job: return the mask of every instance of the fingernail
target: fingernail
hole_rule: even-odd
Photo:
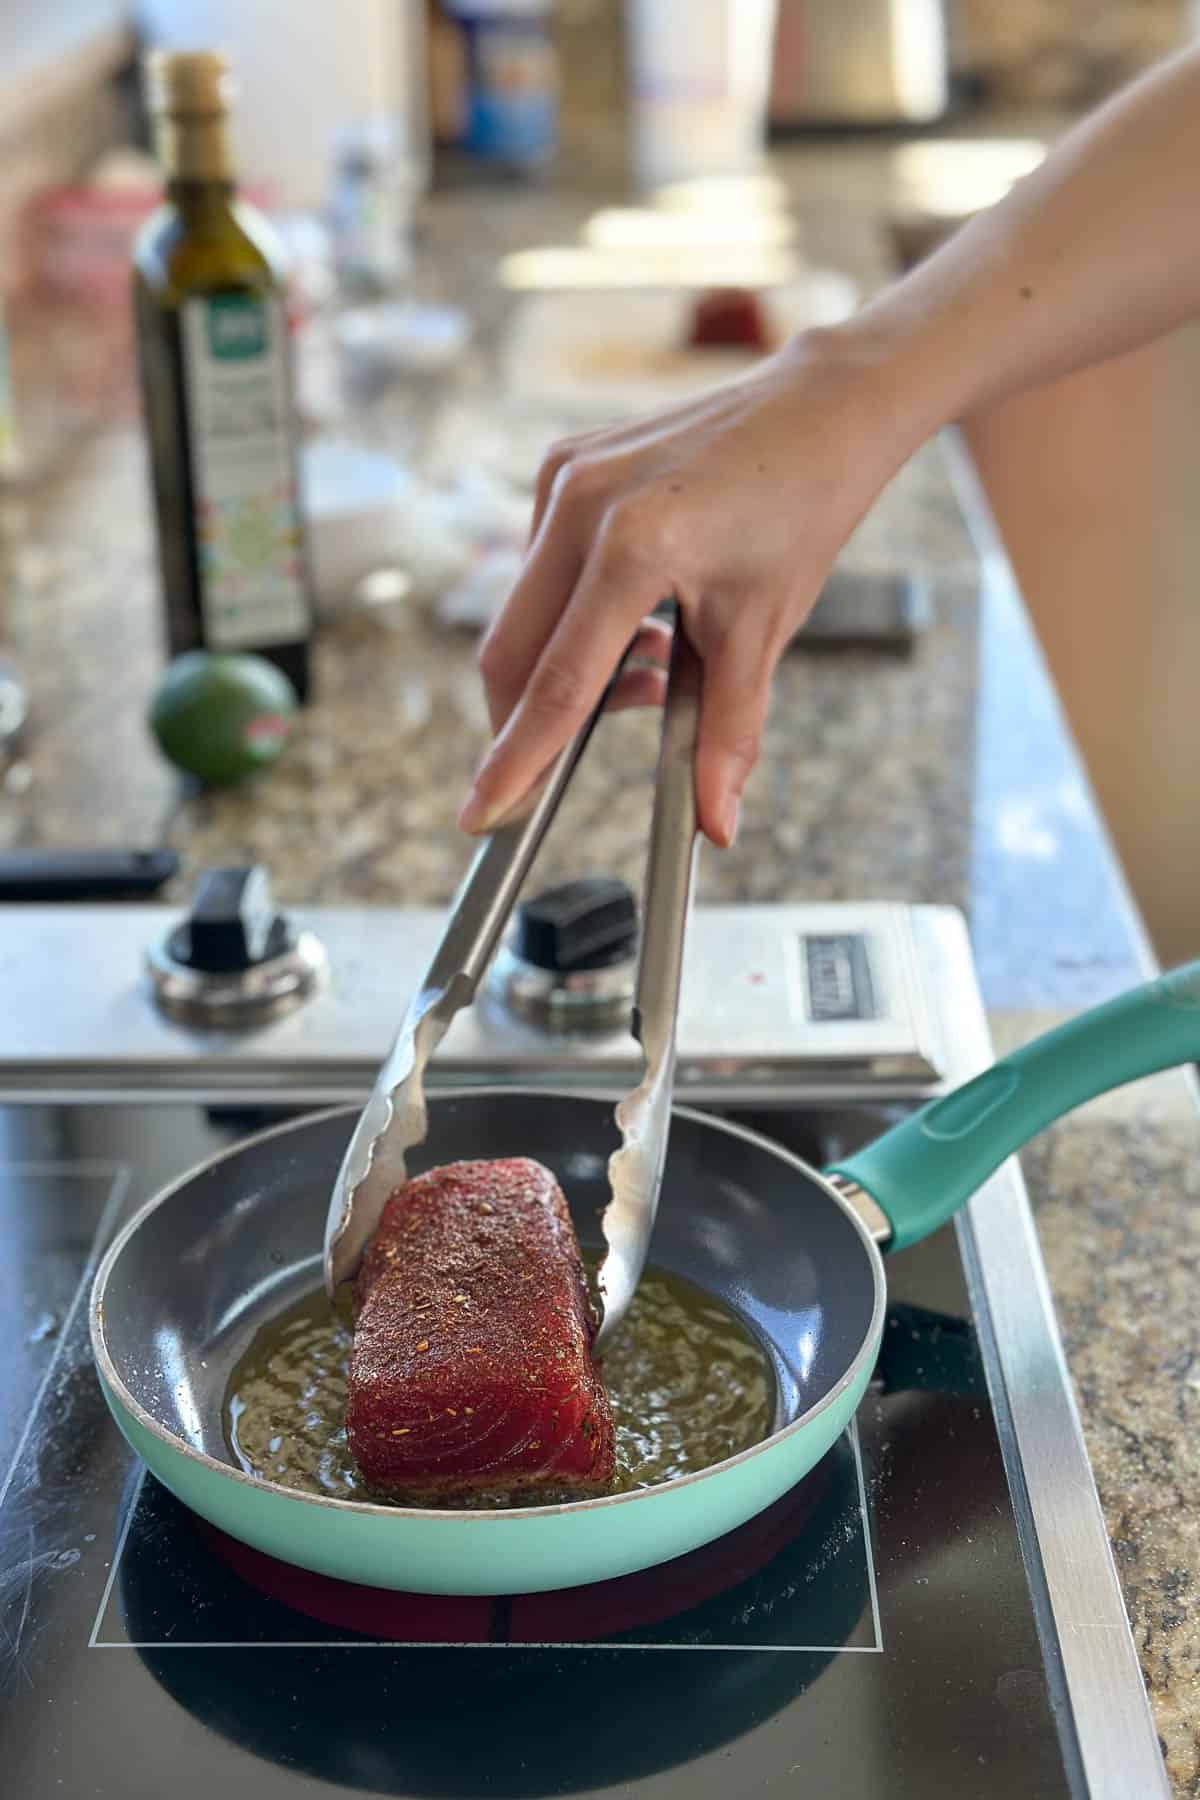
[[[473,835],[485,835],[511,823],[523,814],[523,803],[503,805],[483,800],[477,790],[472,790],[460,812],[458,822],[460,829]]]
[[[719,825],[725,848],[731,848],[736,840],[740,821],[740,803],[737,797],[729,796],[724,801],[720,809]]]
[[[489,810],[477,792],[472,790],[460,810],[457,821],[459,829],[471,834],[482,834],[487,831],[491,822]]]

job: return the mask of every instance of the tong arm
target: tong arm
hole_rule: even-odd
[[[702,684],[702,665],[677,622],[666,698],[644,894],[643,919],[633,1029],[645,1055],[640,1085],[621,1101],[615,1116],[622,1143],[609,1162],[611,1198],[601,1221],[607,1249],[597,1277],[604,1310],[595,1346],[598,1352],[623,1319],[643,1271],[656,1212],[668,1145],[676,1053],[676,1031],[686,930],[690,915],[697,840],[694,764]]]

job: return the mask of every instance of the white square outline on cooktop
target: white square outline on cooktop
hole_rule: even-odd
[[[94,1180],[108,1178],[110,1185],[85,1262],[82,1276],[63,1321],[53,1353],[36,1391],[27,1420],[0,1488],[0,1510],[4,1505],[31,1433],[65,1349],[85,1294],[89,1292],[97,1258],[126,1199],[132,1178],[130,1165],[86,1160],[70,1163],[48,1159],[0,1163],[0,1174],[44,1175]]]
[[[884,1649],[860,1442],[856,1419],[847,1428],[855,1465],[862,1551],[865,1558],[875,1642],[861,1645],[626,1642],[602,1638],[583,1641],[512,1641],[462,1642],[366,1639],[267,1640],[262,1642],[164,1639],[154,1640],[105,1639],[99,1636],[148,1470],[144,1470],[130,1504],[88,1641],[88,1649],[211,1650],[215,1649],[272,1650],[449,1649],[517,1650],[730,1651],[765,1654],[881,1654]]]

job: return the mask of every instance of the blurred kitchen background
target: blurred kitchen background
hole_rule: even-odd
[[[0,500],[0,847],[174,841],[191,868],[244,855],[270,861],[281,890],[323,900],[443,898],[462,860],[453,808],[484,738],[469,642],[500,601],[517,565],[540,448],[556,432],[670,398],[738,361],[730,347],[708,364],[693,343],[697,294],[733,283],[763,296],[775,333],[845,314],[865,292],[1033,165],[1069,119],[1193,35],[1200,10],[1181,0],[788,0],[722,6],[719,0],[446,0],[141,0],[7,0],[0,12]],[[182,788],[148,742],[144,712],[163,665],[160,599],[128,305],[131,243],[160,196],[139,75],[145,48],[222,48],[236,75],[234,131],[242,189],[272,216],[290,256],[289,296],[317,605],[318,662],[313,715],[290,759],[259,786],[217,797]],[[1138,903],[1162,961],[1200,954],[1200,846],[1191,793],[1200,758],[1200,709],[1188,702],[1199,664],[1200,335],[1189,329],[1169,342],[1000,409],[970,432],[970,447]],[[939,522],[910,503],[870,524],[849,569],[877,577],[823,614],[828,637],[903,652],[923,628],[920,576]],[[788,879],[796,896],[820,890],[821,859],[799,841]],[[911,716],[897,709],[863,753],[878,757]],[[796,780],[803,790],[804,725],[797,723]],[[927,672],[930,717],[939,707],[937,666]],[[752,808],[743,872],[755,856]]]

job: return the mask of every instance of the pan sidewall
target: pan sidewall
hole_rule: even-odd
[[[734,1463],[695,1480],[648,1490],[617,1505],[544,1511],[524,1516],[491,1513],[412,1516],[346,1508],[331,1519],[328,1509],[266,1485],[235,1480],[172,1448],[131,1415],[102,1380],[104,1396],[123,1436],[153,1474],[186,1506],[220,1530],[270,1556],[326,1576],[368,1586],[422,1594],[495,1596],[550,1591],[612,1579],[662,1564],[726,1535],[782,1498],[818,1463],[849,1424],[866,1388],[874,1358],[864,1357],[852,1380],[809,1421]]]

